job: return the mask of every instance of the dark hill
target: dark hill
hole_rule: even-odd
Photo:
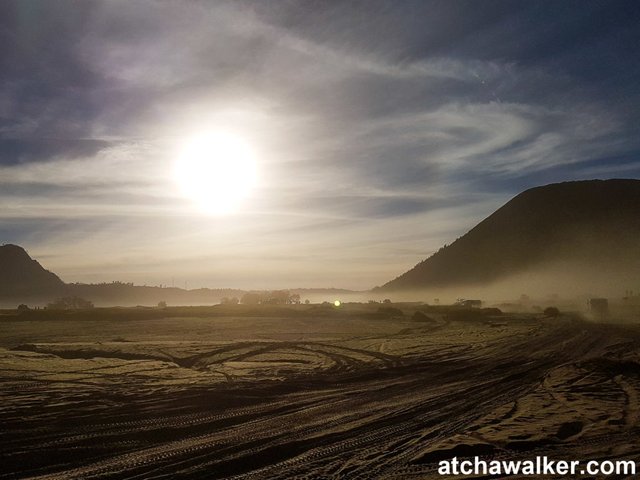
[[[45,269],[35,260],[33,260],[23,248],[16,245],[9,244],[0,246],[0,297],[13,297],[19,295],[37,295],[50,293],[54,294],[62,291],[65,285],[60,278],[53,273]]]
[[[500,279],[538,267],[560,261],[588,265],[592,267],[604,266],[608,271],[617,268],[640,273],[640,180],[594,180],[562,183],[533,188],[518,195],[476,226],[466,234],[395,279],[379,288],[384,291],[411,290],[458,285],[481,284]]]

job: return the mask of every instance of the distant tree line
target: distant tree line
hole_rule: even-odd
[[[292,293],[288,290],[273,290],[275,291],[261,292],[246,292],[238,301],[237,297],[235,303],[239,302],[245,305],[282,305],[301,304],[300,294]],[[226,299],[229,301],[225,302],[225,298],[223,298],[221,303],[233,303],[232,299]]]
[[[89,283],[77,282],[69,283],[69,285],[80,286],[91,286],[89,287],[98,286],[121,286],[130,287],[135,286],[133,282],[112,281],[110,282],[100,282],[88,284]]]
[[[77,296],[60,297],[47,305],[46,309],[57,310],[68,310],[87,309],[94,308],[94,304],[90,301]]]

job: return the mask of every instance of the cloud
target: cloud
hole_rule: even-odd
[[[273,269],[290,273],[277,281],[316,284],[369,287],[394,277],[469,228],[518,191],[542,183],[596,175],[638,175],[633,158],[640,148],[637,133],[637,62],[629,46],[638,42],[637,11],[631,3],[612,10],[592,1],[537,5],[488,2],[479,10],[475,2],[235,2],[63,2],[7,3],[0,6],[0,217],[4,237],[29,243],[69,279],[112,279],[158,282],[172,267],[204,284],[266,284]],[[260,184],[237,217],[217,219],[199,216],[177,192],[169,173],[177,150],[186,137],[203,130],[225,128],[246,137],[260,155]]]
[[[90,157],[109,146],[109,142],[101,140],[91,139],[75,139],[67,140],[52,138],[31,138],[29,139],[19,138],[0,139],[0,165],[7,165],[27,163],[47,161],[56,158],[74,159],[81,157]]]

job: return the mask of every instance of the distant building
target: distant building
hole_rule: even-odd
[[[479,308],[483,305],[481,300],[475,300],[461,299],[459,300],[458,300],[457,304],[464,307],[475,308]]]

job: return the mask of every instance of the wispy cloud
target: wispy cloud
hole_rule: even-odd
[[[639,175],[634,156],[640,149],[637,133],[638,113],[637,62],[628,46],[638,41],[637,10],[624,1],[624,9],[606,9],[594,1],[548,5],[549,10],[517,3],[488,2],[479,10],[475,2],[334,3],[282,2],[40,2],[30,10],[15,1],[0,5],[0,230],[6,240],[25,243],[35,255],[44,255],[66,280],[132,280],[142,283],[166,283],[167,271],[203,285],[266,286],[270,280],[279,286],[307,284],[370,288],[393,277],[464,232],[519,190],[542,183],[592,176]],[[178,192],[169,173],[181,142],[195,132],[222,127],[244,136],[259,154],[259,185],[236,217],[212,218],[199,215]],[[272,271],[289,272],[274,280]]]

